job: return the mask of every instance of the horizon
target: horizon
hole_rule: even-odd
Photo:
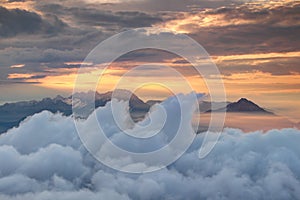
[[[243,96],[241,96],[234,99],[230,100],[227,98],[226,102],[231,102],[229,103],[237,102],[241,99],[245,98],[246,99],[253,102],[266,110],[274,113],[286,118],[291,121],[296,123],[300,123],[299,118],[297,118],[297,115],[295,116],[286,115],[286,112],[284,112],[280,111],[279,107],[280,106],[276,105],[271,106],[266,103],[265,104],[261,104],[250,98]],[[73,95],[73,93],[57,93],[59,94],[55,94],[46,96],[41,96],[37,98],[29,98],[19,99],[12,101],[0,101],[0,106],[1,106],[7,103],[15,103],[23,101],[40,101],[46,98],[50,98],[52,99],[58,96],[63,96],[61,97],[67,98]],[[149,100],[154,100],[163,101],[169,98],[178,94],[180,94],[178,93],[171,94],[168,96],[165,95],[160,98],[153,98],[149,97],[143,98],[143,96],[133,92],[133,94],[134,94],[144,102],[151,101]],[[201,101],[214,102],[221,102],[219,101],[210,101],[210,99],[209,94],[205,94],[205,95],[202,99]],[[114,90],[109,90],[105,92],[97,91],[99,94],[103,94],[108,92],[112,92]],[[85,93],[92,92],[94,91],[90,90],[88,91],[81,91]],[[120,90],[126,90],[128,89],[124,89],[120,88]],[[186,93],[185,93],[179,92],[183,94],[188,94]],[[196,92],[197,94],[196,90],[191,92]],[[127,90],[131,92],[133,91]]]

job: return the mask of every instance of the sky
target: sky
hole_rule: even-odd
[[[204,47],[220,70],[225,85],[228,101],[234,101],[242,97],[248,98],[258,104],[292,120],[299,121],[300,114],[300,37],[300,1],[278,0],[272,1],[256,0],[188,0],[184,1],[180,0],[80,0],[49,1],[39,0],[0,0],[0,103],[22,100],[35,99],[59,94],[70,95],[73,89],[78,68],[89,52],[100,42],[122,31],[133,28],[150,27],[165,28],[188,35]],[[197,77],[191,67],[179,57],[166,52],[145,50],[127,54],[110,65],[102,84],[98,87],[99,91],[111,90],[112,85],[129,69],[142,64],[154,62],[161,63],[173,67],[185,75],[191,82],[195,91],[208,93],[205,84],[201,78]],[[161,85],[148,85],[137,91],[142,99],[163,99],[171,93]],[[177,81],[171,76],[167,76],[150,67],[145,79],[152,80],[162,79],[176,86]],[[128,81],[123,87],[129,86],[132,81]],[[178,84],[178,90],[183,89]]]

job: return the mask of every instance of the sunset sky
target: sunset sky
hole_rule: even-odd
[[[131,28],[150,27],[165,28],[188,35],[204,47],[219,68],[225,85],[228,101],[234,101],[242,97],[249,98],[258,104],[290,119],[299,122],[300,114],[300,2],[289,0],[266,1],[262,0],[163,0],[61,0],[48,1],[42,0],[0,0],[0,65],[1,69],[0,78],[0,103],[41,98],[59,94],[68,95],[72,93],[78,68],[87,55],[98,43],[115,34]],[[147,63],[161,63],[172,67],[182,73],[190,80],[194,89],[198,92],[208,92],[204,82],[195,73],[189,64],[182,59],[169,53],[147,50],[126,54],[111,64],[98,88],[103,92],[110,90],[123,74],[131,68]],[[162,99],[170,94],[167,89],[159,85],[147,85],[138,92],[142,99]],[[149,67],[143,80],[160,80],[176,85],[177,79],[153,68]],[[92,69],[97,67],[90,63],[83,63]],[[178,84],[178,92],[183,92],[181,86]],[[123,87],[130,86],[130,80]],[[94,76],[92,70],[88,76]]]

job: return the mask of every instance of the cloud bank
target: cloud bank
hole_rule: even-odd
[[[226,128],[216,146],[210,154],[201,161],[198,157],[198,151],[203,141],[204,135],[198,135],[188,151],[178,160],[166,168],[154,172],[143,174],[128,174],[115,171],[97,162],[86,150],[80,141],[76,132],[75,126],[72,118],[44,111],[24,120],[19,127],[11,129],[5,134],[0,136],[0,200],[23,199],[103,199],[250,199],[300,199],[300,151],[299,147],[300,131],[296,129],[271,130],[264,134],[259,131],[245,134],[242,130]],[[105,107],[99,108],[95,111],[97,116],[101,116],[102,124],[113,128],[107,129],[112,136],[121,133],[115,128],[113,122],[105,117],[110,110],[110,103]],[[91,130],[96,127],[91,127],[88,121],[83,121]],[[164,102],[172,108],[172,101]],[[122,107],[125,102],[114,102]],[[173,112],[172,114],[175,118],[179,113]],[[119,111],[123,113],[129,108]],[[160,117],[156,114],[151,117]],[[153,146],[157,145],[154,139]],[[144,147],[137,145],[138,149]],[[150,132],[152,126],[148,126]]]

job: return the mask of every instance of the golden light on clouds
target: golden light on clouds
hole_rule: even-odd
[[[25,66],[25,64],[18,64],[10,66],[10,68],[21,68]]]
[[[9,74],[7,78],[10,79],[27,79],[32,77],[36,75],[34,74],[29,74],[15,73],[11,73],[13,74]]]
[[[131,69],[123,68],[116,63],[114,66],[109,68],[104,71],[99,70],[96,66],[86,67],[81,74],[77,74],[78,70],[73,68],[69,69],[65,68],[47,71],[53,73],[48,73],[45,77],[38,73],[33,74],[19,73],[15,73],[9,74],[8,79],[23,79],[23,81],[29,83],[33,81],[38,85],[42,87],[72,92],[77,76],[80,76],[81,81],[81,85],[77,87],[84,91],[96,89],[100,92],[104,92],[118,88],[133,90],[137,90],[140,94],[142,98],[151,99],[151,95],[157,99],[163,99],[169,96],[171,90],[175,93],[187,93],[194,90],[200,92],[207,92],[206,86],[204,81],[201,77],[190,74],[182,75],[176,73],[170,75],[168,69],[160,69],[156,70],[151,68],[142,70],[142,74],[137,72],[140,70],[135,71]],[[176,64],[170,62],[170,66],[176,66]],[[191,86],[184,85],[183,82],[187,82]],[[101,73],[102,75],[101,79],[99,79]],[[96,85],[93,83],[99,83]]]
[[[77,65],[90,66],[94,64],[90,62],[88,62],[74,61],[72,62],[66,62],[63,64],[70,65]]]
[[[212,57],[215,62],[218,63],[223,62],[221,61],[236,60],[247,60],[252,59],[250,60],[265,59],[284,58],[292,58],[299,57],[300,59],[300,52],[298,51],[296,52],[288,52],[278,53],[276,52],[272,53],[268,53],[250,54],[235,55],[221,56],[214,56]]]
[[[183,13],[181,18],[169,21],[161,25],[162,28],[171,29],[169,30],[175,31],[179,33],[185,33],[185,34],[201,30],[201,28],[214,27],[224,27],[230,25],[254,24],[257,22],[254,20],[235,19],[235,18],[231,19],[227,19],[225,14],[208,14],[204,12],[202,12],[195,14],[187,13]]]
[[[90,83],[98,82],[97,90],[101,92],[112,90],[116,87],[127,89],[137,89],[138,87],[144,87],[144,90],[151,91],[151,96],[152,94],[157,97],[156,93],[162,94],[162,89],[163,85],[176,88],[175,92],[189,92],[193,90],[200,92],[209,93],[205,82],[206,80],[194,73],[196,73],[189,63],[182,62],[174,63],[177,60],[171,59],[167,65],[177,71],[191,86],[191,90],[187,91],[182,85],[176,74],[172,74],[166,69],[161,68],[157,69],[153,68],[133,71],[135,65],[141,65],[141,63],[132,63],[131,68],[129,63],[122,63],[115,64],[104,71],[100,80],[98,80],[102,71],[95,66],[88,66],[82,74],[77,75],[77,68],[66,69],[65,68],[53,70],[53,75],[49,74],[45,77],[39,78],[33,80],[40,83],[38,84],[43,87],[72,91],[77,76],[79,76],[84,80],[84,84],[80,86],[83,90],[90,90],[95,86]],[[257,71],[241,73],[236,72],[229,75],[222,75],[223,80],[228,94],[243,94],[247,95],[253,92],[260,93],[293,92],[300,92],[300,87],[292,87],[300,84],[300,75],[293,74],[291,75],[280,75],[276,76],[268,73]],[[257,60],[261,59],[283,57],[295,57],[300,56],[300,52],[290,52],[286,53],[253,54],[212,57],[217,64],[229,60],[243,61],[249,59]],[[37,76],[42,74],[29,74],[13,73],[8,76],[9,79],[30,79],[25,81],[32,81],[31,77]],[[211,81],[216,77],[210,77]],[[68,64],[79,64],[75,62]],[[143,83],[150,83],[144,86]],[[162,65],[167,64],[162,62]]]
[[[34,10],[34,1],[29,0],[23,1],[13,1],[11,2],[7,0],[0,0],[0,2],[1,6],[2,6],[8,9],[21,9],[25,10],[30,11]]]
[[[281,7],[291,7],[295,5],[299,4],[299,1],[289,0],[267,1],[263,0],[259,1],[246,2],[242,6],[229,7],[221,7],[228,10],[233,9],[229,12],[217,12],[213,9],[206,9],[202,11],[194,12],[181,12],[176,19],[167,21],[161,24],[160,27],[169,29],[177,32],[186,34],[201,31],[201,29],[206,28],[223,27],[230,26],[263,24],[271,19],[272,11],[267,14],[269,16],[257,17],[245,17],[244,12],[252,13],[261,11],[265,12],[266,9],[270,10],[275,9]],[[293,25],[300,25],[300,21],[296,18],[289,18],[286,20],[281,18],[277,18],[277,23],[273,22],[274,26],[283,27],[289,26],[292,22]]]

